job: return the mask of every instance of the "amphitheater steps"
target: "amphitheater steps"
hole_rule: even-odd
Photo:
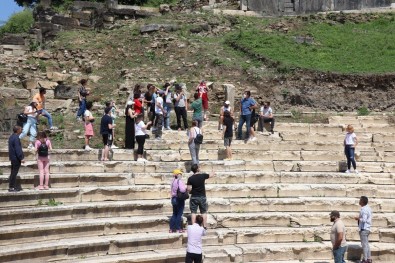
[[[169,199],[163,199],[159,200],[106,201],[79,203],[64,204],[57,206],[26,206],[16,207],[11,211],[6,207],[0,208],[0,219],[3,225],[6,226],[29,224],[34,224],[40,222],[76,220],[87,220],[97,218],[139,216],[144,216],[149,210],[152,215],[170,215],[172,211]],[[291,212],[328,212],[328,207],[344,212],[353,212],[358,211],[358,206],[354,197],[347,198],[341,197],[294,197],[292,198],[234,198],[230,199],[222,198],[209,198],[210,213],[234,213],[238,214],[245,213],[281,212],[288,214]],[[375,199],[371,203],[372,208],[378,215],[392,213],[395,206],[395,201],[392,199]],[[185,214],[189,213],[189,204],[187,201],[185,209]]]

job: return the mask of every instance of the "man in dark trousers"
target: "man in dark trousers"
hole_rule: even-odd
[[[200,173],[199,166],[196,164],[192,164],[191,170],[194,174],[188,178],[187,185],[188,192],[191,194],[190,203],[191,216],[192,224],[194,224],[196,220],[196,215],[198,207],[203,218],[203,227],[207,229],[207,216],[208,206],[206,198],[205,185],[205,180],[214,177],[215,175],[214,173],[210,174],[204,173]]]
[[[21,143],[19,137],[22,131],[22,127],[21,127],[17,125],[13,127],[13,133],[10,137],[8,141],[9,155],[9,159],[11,162],[11,171],[9,179],[9,187],[8,191],[11,192],[17,192],[21,190],[21,189],[16,187],[16,179],[21,163],[24,163],[24,155],[22,149]]]

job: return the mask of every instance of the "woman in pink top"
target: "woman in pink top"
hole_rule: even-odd
[[[182,224],[182,217],[185,205],[185,200],[184,200],[177,198],[177,190],[178,188],[180,192],[186,192],[187,189],[185,184],[184,183],[181,179],[182,175],[182,171],[179,169],[174,169],[173,174],[174,178],[171,184],[171,201],[173,209],[173,213],[171,218],[170,221],[170,228],[169,233],[174,233],[178,231],[179,233],[183,233],[184,232]]]
[[[37,155],[37,162],[40,176],[39,181],[40,179],[40,183],[39,186],[35,189],[42,190],[48,190],[49,188],[49,151],[52,150],[52,146],[50,141],[51,140],[47,139],[47,136],[45,132],[39,132],[38,134],[38,138],[35,143],[35,148]]]

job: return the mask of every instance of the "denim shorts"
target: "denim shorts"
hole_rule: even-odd
[[[233,137],[225,137],[224,140],[224,146],[226,147],[230,147],[231,146],[232,138]]]
[[[192,213],[196,214],[197,212],[198,206],[201,214],[207,213],[208,209],[208,206],[207,201],[205,196],[196,196],[190,198],[190,207],[191,213]]]

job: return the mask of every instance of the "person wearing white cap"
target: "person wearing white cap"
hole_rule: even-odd
[[[230,105],[230,101],[226,100],[228,101],[225,101],[223,106],[220,109],[220,115],[218,128],[219,130],[223,130],[223,124],[224,116],[224,112],[228,111],[229,112],[231,117],[233,117],[233,110],[232,110]]]
[[[24,114],[28,116],[27,121],[23,124],[23,128],[22,132],[19,136],[20,139],[24,138],[27,134],[29,131],[30,135],[29,141],[30,141],[28,148],[30,150],[34,149],[34,147],[33,143],[35,142],[37,134],[37,119],[38,117],[41,113],[41,111],[37,110],[37,106],[38,104],[36,100],[33,100],[29,105],[25,107],[24,112]]]
[[[125,110],[125,118],[126,116],[125,125],[125,149],[134,149],[135,143],[135,117],[137,117],[137,115],[134,110],[134,101],[130,99],[127,103]]]

